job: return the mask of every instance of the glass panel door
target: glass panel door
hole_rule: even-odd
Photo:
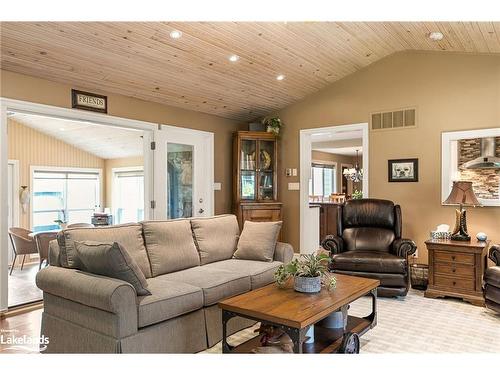
[[[241,176],[240,187],[241,191],[240,194],[242,200],[256,200],[256,181],[257,161],[256,159],[257,143],[255,140],[242,140],[241,145],[240,167],[241,171],[240,176]]]
[[[167,215],[168,219],[187,218],[194,216],[193,207],[193,160],[194,146],[190,145],[167,142]]]
[[[275,173],[274,169],[275,159],[275,149],[274,151],[275,144],[273,141],[269,141],[261,140],[259,143],[259,165],[258,169],[259,175],[259,185],[258,200],[273,200],[275,195]]]
[[[200,216],[210,216],[214,214],[213,201],[214,196],[213,165],[213,133],[163,125],[161,129],[155,132],[155,140],[156,148],[154,152],[154,199],[155,203],[154,218],[158,220],[184,218]]]

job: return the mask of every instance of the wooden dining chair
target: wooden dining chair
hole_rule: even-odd
[[[14,252],[14,258],[9,275],[11,275],[14,267],[17,256],[23,256],[21,267],[22,271],[25,261],[26,255],[38,253],[35,242],[29,235],[31,231],[24,228],[12,227],[8,231],[11,242]]]

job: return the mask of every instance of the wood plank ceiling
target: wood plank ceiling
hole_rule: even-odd
[[[240,121],[248,121],[280,109],[382,58],[398,51],[409,50],[447,51],[473,53],[500,53],[500,22],[301,22],[297,23],[227,22],[220,23],[200,22],[59,22],[1,22],[1,65],[3,69],[65,83],[87,89],[120,94],[216,115]],[[433,41],[427,36],[435,30],[444,34],[443,41]],[[172,39],[169,35],[172,30],[182,31],[181,39]],[[228,57],[234,53],[241,58],[236,62],[229,62]],[[275,80],[278,74],[286,75],[283,81]]]

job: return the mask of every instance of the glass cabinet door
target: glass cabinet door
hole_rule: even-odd
[[[274,168],[275,162],[275,142],[271,141],[261,140],[259,143],[259,164],[258,169],[259,177],[259,181],[258,200],[273,200],[275,195],[275,180],[274,182],[275,174]]]
[[[242,140],[241,143],[240,166],[240,195],[242,200],[255,200],[256,196],[257,162],[256,158],[257,148],[257,140]]]

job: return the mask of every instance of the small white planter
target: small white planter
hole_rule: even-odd
[[[316,293],[320,291],[321,289],[321,278],[320,276],[314,277],[301,277],[298,276],[294,277],[294,289],[299,292],[306,293]]]

